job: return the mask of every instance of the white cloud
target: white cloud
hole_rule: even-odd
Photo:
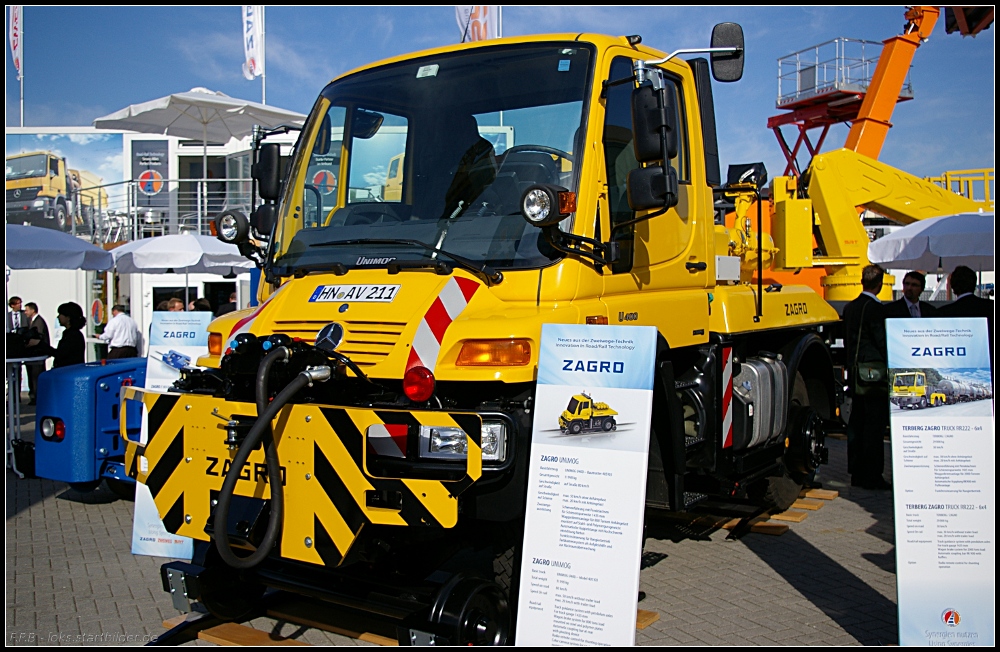
[[[67,134],[66,136],[72,142],[79,145],[86,145],[93,142],[106,141],[109,139],[110,134]]]

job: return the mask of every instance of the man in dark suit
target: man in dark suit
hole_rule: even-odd
[[[16,295],[9,298],[8,304],[9,308],[7,314],[6,332],[16,332],[20,329],[26,328],[28,324],[24,311],[22,309],[22,299]]]
[[[977,283],[976,273],[970,268],[965,266],[958,266],[949,277],[949,286],[955,297],[953,302],[941,307],[937,313],[936,317],[987,317],[988,327],[990,355],[991,361],[993,354],[993,341],[994,337],[993,324],[994,309],[995,303],[991,300],[974,296]]]
[[[29,338],[28,343],[28,357],[35,357],[37,351],[47,351],[50,346],[50,339],[47,324],[38,312],[37,304],[29,301],[24,307],[24,312],[28,320]],[[29,391],[29,405],[35,405],[37,397],[37,378],[45,369],[46,362],[37,362],[25,364],[27,370]]]
[[[937,309],[930,304],[919,299],[925,288],[925,276],[917,271],[910,271],[904,276],[902,284],[903,288],[903,297],[890,303],[885,306],[887,318],[908,318],[931,317],[936,316]]]
[[[848,425],[848,464],[853,486],[879,490],[892,488],[882,475],[885,461],[884,439],[889,423],[888,385],[881,388],[871,388],[863,395],[856,392],[857,380],[854,376],[857,362],[886,362],[885,306],[876,298],[883,285],[884,271],[876,265],[867,265],[862,272],[862,293],[845,307],[844,312],[846,351],[851,372],[848,382],[852,398],[850,421]]]

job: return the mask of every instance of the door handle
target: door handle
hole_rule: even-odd
[[[700,271],[705,271],[707,268],[707,263],[703,262],[686,262],[686,267],[689,271],[693,272]]]

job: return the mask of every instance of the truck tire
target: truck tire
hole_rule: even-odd
[[[615,423],[614,419],[609,417],[604,420],[602,424],[602,427],[605,432],[611,432],[615,427]]]
[[[64,232],[71,230],[69,228],[68,215],[64,204],[57,204],[55,211],[55,218],[54,220],[55,228]]]
[[[572,421],[569,425],[568,431],[572,434],[580,434],[582,430],[582,423],[579,421]]]

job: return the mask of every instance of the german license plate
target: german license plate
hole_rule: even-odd
[[[311,296],[308,302],[392,302],[398,292],[400,285],[322,285],[317,287]]]

